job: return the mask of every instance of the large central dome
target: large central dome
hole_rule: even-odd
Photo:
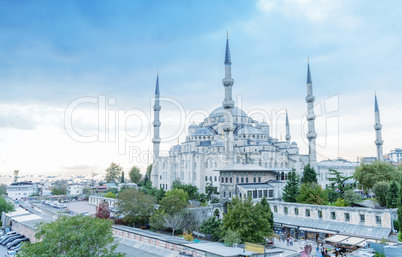
[[[225,110],[222,105],[221,107],[216,108],[215,110],[210,113],[209,118],[212,118],[223,117],[225,113]],[[232,111],[232,115],[235,117],[247,117],[247,114],[241,109],[237,107],[233,107]]]

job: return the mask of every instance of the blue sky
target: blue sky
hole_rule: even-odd
[[[292,139],[298,143],[301,153],[307,153],[303,128],[303,116],[306,110],[304,98],[306,93],[306,61],[309,56],[317,107],[317,125],[320,159],[343,157],[354,161],[357,156],[374,156],[374,91],[377,90],[383,126],[384,153],[402,145],[402,104],[400,100],[402,93],[402,30],[400,20],[402,9],[401,1],[260,0],[256,1],[9,1],[0,0],[0,143],[0,174],[11,174],[14,169],[20,169],[22,173],[66,173],[102,171],[114,160],[127,169],[135,163],[143,167],[148,163],[143,159],[135,161],[128,154],[117,151],[117,143],[112,141],[85,143],[77,142],[68,135],[65,128],[65,112],[73,101],[85,97],[106,97],[115,99],[116,105],[106,107],[111,111],[137,109],[150,119],[150,106],[155,84],[156,70],[160,73],[161,95],[178,101],[187,114],[200,109],[209,112],[220,105],[223,99],[222,79],[226,30],[228,30],[232,57],[232,74],[235,81],[233,92],[235,100],[241,97],[241,106],[247,113],[257,109],[277,114],[271,125],[277,138],[285,132],[283,109],[288,109],[291,126]],[[75,129],[86,135],[96,133],[99,124],[97,106],[89,103],[80,106],[73,119]],[[177,108],[167,102],[162,109],[162,136],[169,137],[162,145],[162,150],[167,150],[177,141],[170,136],[177,127]],[[139,131],[139,120],[133,117],[125,124],[132,135],[142,134],[144,139],[131,145],[145,152],[151,147],[149,129]],[[184,140],[186,131],[181,131],[179,140]],[[196,122],[202,121],[202,116],[195,116]]]

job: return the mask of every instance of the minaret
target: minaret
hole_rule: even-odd
[[[225,63],[225,77],[222,81],[225,91],[225,97],[223,103],[223,107],[225,110],[225,124],[223,127],[225,134],[225,151],[227,155],[228,159],[228,164],[234,164],[234,153],[233,144],[234,140],[233,133],[234,128],[233,123],[233,115],[232,113],[234,105],[234,101],[232,99],[232,88],[234,81],[231,77],[231,59],[229,46],[228,35],[227,36],[226,45],[225,60],[224,65]]]
[[[153,124],[154,130],[154,136],[152,140],[153,146],[153,162],[155,167],[155,165],[159,156],[159,148],[161,140],[160,137],[159,133],[159,129],[161,125],[161,123],[159,119],[159,113],[161,109],[161,107],[159,104],[159,99],[160,95],[159,88],[159,74],[157,74],[156,86],[155,93],[155,99],[153,108],[154,112],[154,120]]]
[[[286,137],[285,137],[287,142],[290,144],[290,140],[291,138],[290,133],[290,129],[288,115],[287,108],[286,111]]]
[[[383,142],[381,133],[382,127],[381,123],[380,122],[380,114],[378,106],[378,103],[376,95],[375,96],[375,119],[375,123],[374,128],[376,132],[376,138],[375,142],[377,149],[377,160],[379,161],[383,161]]]
[[[313,96],[313,92],[311,75],[310,70],[309,63],[308,61],[307,72],[307,95],[305,99],[307,104],[307,108],[308,114],[307,112],[306,118],[308,122],[308,129],[307,138],[309,141],[309,162],[310,166],[315,168],[317,173],[318,172],[316,163],[317,163],[316,156],[316,142],[317,134],[315,131],[315,120],[316,116],[314,113],[314,105],[315,97]]]

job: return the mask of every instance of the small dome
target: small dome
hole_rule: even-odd
[[[264,132],[257,128],[249,126],[247,126],[242,128],[236,133],[239,135],[263,135],[264,133]]]
[[[291,145],[293,146],[297,146],[297,143],[296,142],[292,142]]]
[[[215,134],[210,130],[210,129],[206,127],[201,127],[203,128],[199,128],[191,135],[194,136],[210,136]]]
[[[262,127],[269,127],[269,124],[266,122],[264,121],[259,124],[261,128]]]
[[[189,129],[196,129],[200,127],[196,124],[193,123],[189,125]]]
[[[175,152],[181,151],[181,146],[180,145],[177,145],[173,146],[170,150],[170,151]]]

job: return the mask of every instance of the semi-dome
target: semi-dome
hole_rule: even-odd
[[[261,130],[257,128],[249,126],[245,126],[247,127],[244,127],[238,130],[237,135],[261,135],[265,133]]]
[[[223,117],[225,113],[225,109],[221,106],[222,107],[219,107],[210,113],[209,117],[211,118],[222,117]],[[237,107],[233,107],[232,111],[232,115],[235,117],[247,117],[247,115],[244,111]]]
[[[206,127],[201,127],[203,128],[199,128],[191,135],[194,136],[210,136],[215,134],[211,131],[212,130]]]

